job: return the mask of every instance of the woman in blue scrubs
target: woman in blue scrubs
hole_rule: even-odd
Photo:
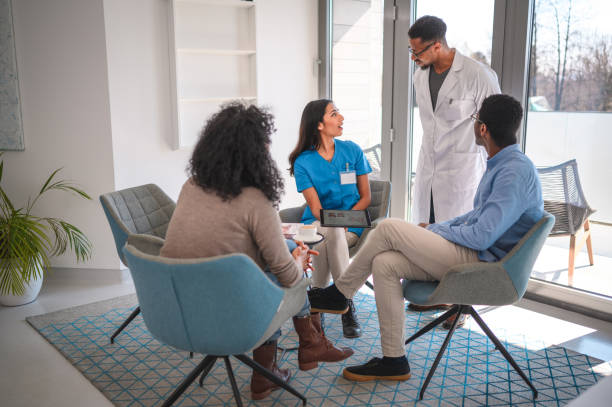
[[[305,197],[307,206],[302,218],[303,224],[313,224],[326,238],[316,249],[321,253],[313,259],[314,269],[312,275],[313,287],[322,288],[328,286],[330,275],[336,280],[349,265],[349,247],[356,243],[363,230],[359,228],[325,228],[320,226],[320,209],[358,210],[368,208],[371,199],[368,175],[372,170],[361,148],[353,142],[336,139],[342,135],[344,118],[331,100],[323,99],[309,102],[305,107],[302,114],[297,145],[289,157],[291,175],[295,176],[297,188]],[[352,338],[361,336],[361,330],[355,314],[355,309],[351,300],[349,311],[342,315],[344,337]]]

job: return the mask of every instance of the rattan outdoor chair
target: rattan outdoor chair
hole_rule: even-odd
[[[572,286],[575,264],[575,258],[586,241],[590,265],[594,264],[589,220],[589,216],[596,211],[587,204],[581,185],[578,173],[577,163],[574,159],[555,166],[543,168],[538,168],[538,172],[542,186],[544,209],[555,216],[555,223],[549,236],[570,236],[570,241],[568,271],[568,284]],[[578,235],[582,229],[584,233]]]

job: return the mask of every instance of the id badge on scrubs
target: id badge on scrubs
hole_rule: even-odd
[[[347,162],[346,167],[346,171],[341,171],[340,174],[340,181],[341,185],[354,184],[358,183],[357,182],[356,173],[355,171],[349,171],[349,166]]]

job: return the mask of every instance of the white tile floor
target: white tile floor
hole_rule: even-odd
[[[127,279],[120,280],[115,272],[111,278],[105,271],[77,270],[60,270],[46,280],[39,299],[35,303],[13,308],[0,307],[0,404],[7,407],[20,406],[113,406],[110,402],[100,393],[50,345],[24,321],[25,317],[101,300],[133,292],[133,284]],[[612,362],[612,324],[595,320],[562,310],[528,301],[522,301],[519,306],[496,308],[484,313],[483,317],[493,330],[501,328],[526,332],[543,340],[548,344],[560,344],[570,349]],[[604,393],[604,397],[612,397],[612,391],[609,386]]]

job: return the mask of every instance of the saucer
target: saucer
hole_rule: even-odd
[[[301,241],[306,244],[309,244],[318,243],[323,240],[323,236],[322,234],[317,232],[317,236],[313,239],[312,237],[307,237],[301,236],[297,234],[293,236],[293,240],[296,240]]]

